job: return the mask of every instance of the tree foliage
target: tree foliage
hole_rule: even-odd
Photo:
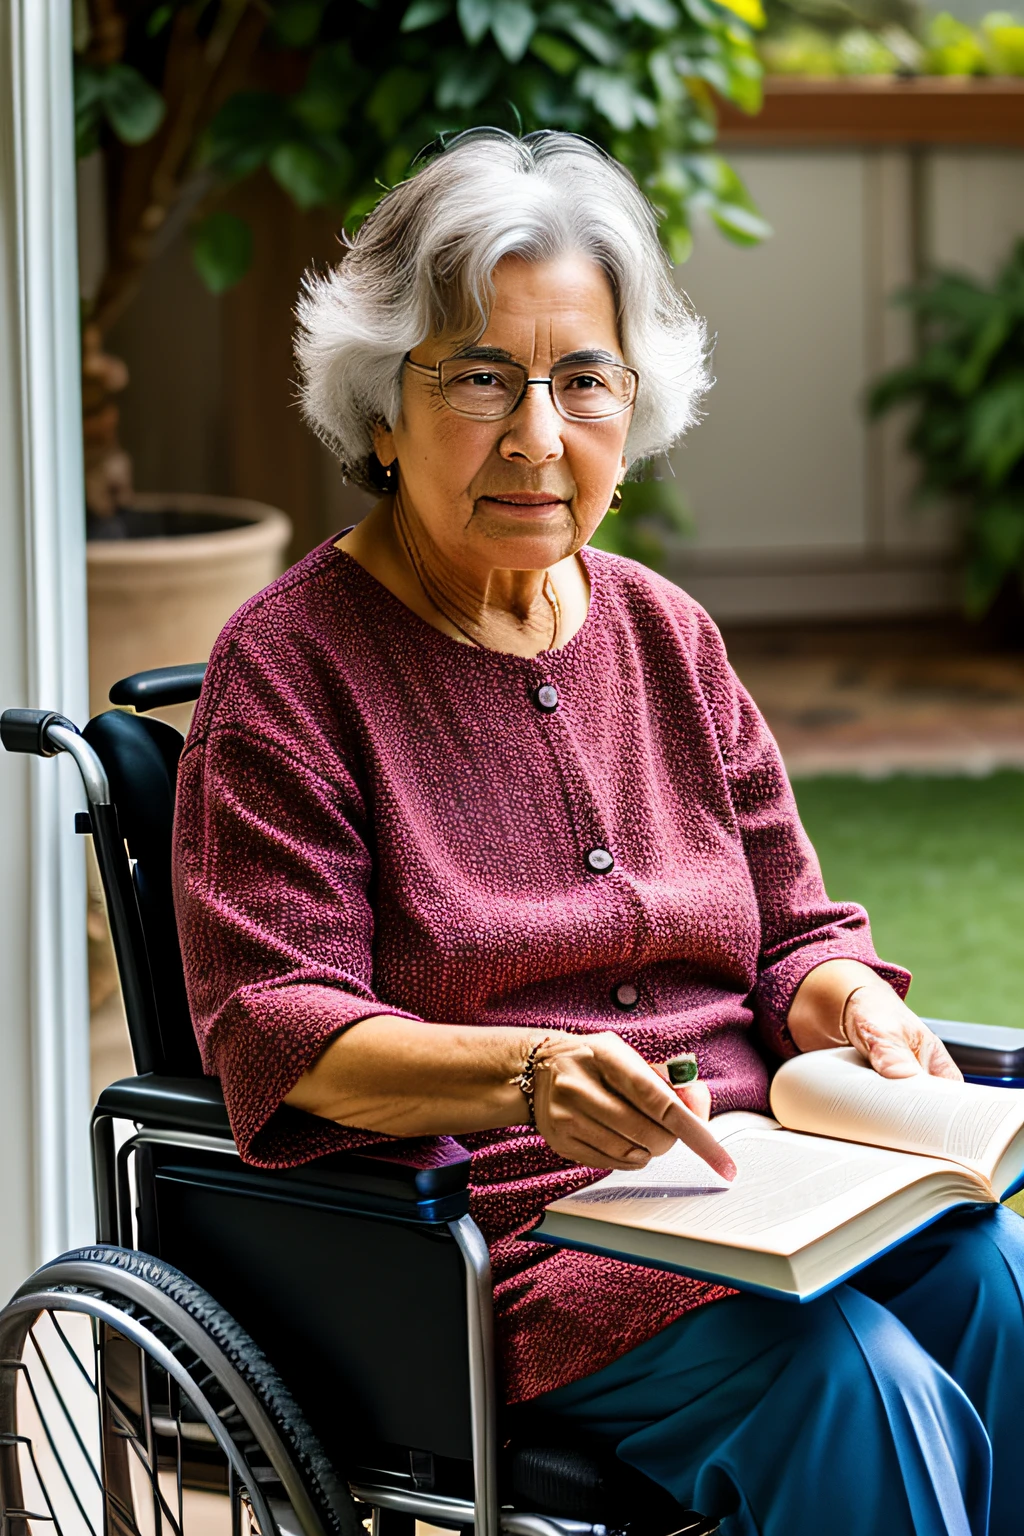
[[[1024,241],[1020,241],[991,286],[957,273],[941,273],[899,297],[915,311],[920,323],[923,343],[918,361],[883,376],[870,393],[869,408],[876,416],[908,401],[914,408],[907,442],[921,461],[921,495],[953,498],[965,508],[968,555],[966,605],[971,616],[981,616],[993,604],[1008,578],[1024,586]]]
[[[200,182],[204,191],[191,235],[197,266],[208,285],[220,292],[243,275],[252,244],[217,205],[217,192],[265,168],[300,208],[332,207],[351,228],[437,137],[488,121],[514,129],[564,128],[590,136],[627,164],[661,211],[665,245],[676,262],[688,256],[693,215],[700,208],[734,241],[754,244],[767,230],[736,172],[715,152],[715,93],[754,113],[760,106],[760,72],[752,37],[762,21],[761,0],[164,0],[76,0],[76,119],[80,151],[156,145],[164,179],[138,213],[143,225],[131,250],[145,249],[145,219],[154,227],[186,186]]]

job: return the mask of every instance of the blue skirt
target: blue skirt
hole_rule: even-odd
[[[820,1299],[802,1306],[746,1294],[698,1308],[603,1370],[535,1400],[535,1407],[617,1447],[617,1455],[671,1492],[682,1505],[722,1519],[722,1536],[1016,1536],[1024,1532],[1024,1219],[1004,1207],[969,1207],[956,1211]]]

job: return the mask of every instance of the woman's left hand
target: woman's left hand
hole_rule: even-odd
[[[875,979],[857,987],[847,998],[842,1017],[842,1030],[849,1041],[881,1076],[903,1079],[921,1072],[961,1082],[963,1074],[953,1061],[943,1043],[885,982]]]

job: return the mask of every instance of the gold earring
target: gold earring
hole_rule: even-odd
[[[609,508],[609,512],[614,513],[618,512],[622,505],[623,499],[621,485],[617,485],[610,500]]]
[[[386,486],[386,493],[391,494],[397,489],[398,473],[398,465],[397,458],[383,467],[385,472]]]

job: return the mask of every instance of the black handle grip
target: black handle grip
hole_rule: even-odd
[[[155,669],[134,674],[115,683],[109,691],[110,702],[119,706],[130,706],[140,713],[198,700],[206,668],[205,661]]]
[[[51,725],[60,725],[77,733],[77,729],[72,722],[55,711],[34,709],[13,708],[5,711],[0,716],[0,741],[6,751],[48,757],[55,755],[57,749],[48,744],[47,731]]]

